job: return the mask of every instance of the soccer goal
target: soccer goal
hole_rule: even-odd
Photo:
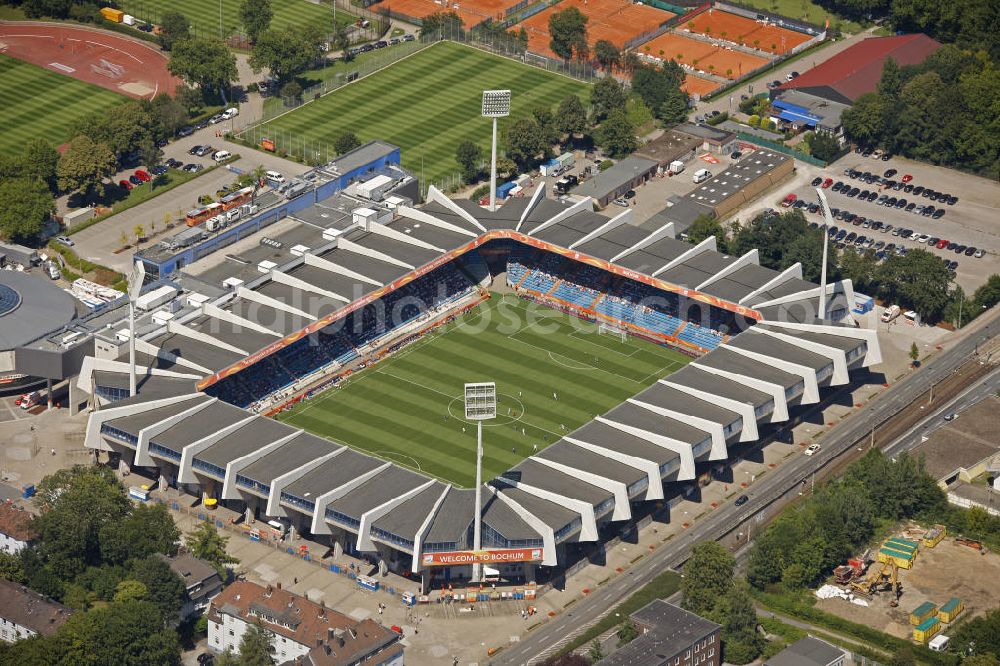
[[[617,337],[624,344],[627,340],[627,331],[622,327],[607,323],[601,322],[598,327],[598,335],[607,335]]]

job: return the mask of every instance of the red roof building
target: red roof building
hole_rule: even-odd
[[[898,36],[868,38],[773,90],[772,96],[788,90],[796,90],[828,100],[850,105],[865,93],[874,92],[881,77],[884,62],[891,57],[901,66],[920,64],[941,46],[939,42],[923,34],[911,34]]]

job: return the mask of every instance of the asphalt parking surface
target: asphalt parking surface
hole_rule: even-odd
[[[774,207],[790,192],[809,202],[816,201],[816,194],[810,183],[814,177],[832,178],[863,190],[876,190],[880,196],[884,193],[920,205],[931,205],[946,211],[942,218],[935,219],[847,196],[830,188],[825,191],[830,206],[897,228],[912,229],[915,235],[907,240],[888,232],[874,231],[837,220],[833,223],[840,228],[881,241],[909,248],[929,248],[913,240],[916,235],[922,234],[985,250],[985,256],[977,258],[934,247],[930,251],[950,261],[958,261],[956,281],[969,293],[982,284],[989,275],[998,272],[997,258],[1000,252],[1000,184],[953,170],[897,158],[886,161],[851,153],[826,169],[797,164],[797,177],[788,185],[779,189],[765,204]],[[958,197],[957,204],[950,205],[902,191],[882,190],[877,183],[872,184],[844,175],[849,168],[881,177],[890,168],[898,171],[891,179],[899,181],[905,173],[914,177],[908,184],[928,188]],[[808,219],[821,223],[821,216],[806,213]]]

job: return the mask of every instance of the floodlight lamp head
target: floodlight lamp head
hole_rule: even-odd
[[[509,116],[511,103],[511,90],[485,90],[482,95],[482,116],[487,117],[504,117]]]
[[[494,382],[484,382],[482,383],[466,383],[464,394],[465,419],[475,421],[489,420],[496,417],[496,390]]]
[[[140,261],[135,261],[132,269],[127,278],[129,300],[134,301],[139,296],[144,282],[145,272],[144,264]]]

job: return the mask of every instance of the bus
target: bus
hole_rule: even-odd
[[[227,211],[250,201],[254,191],[254,187],[244,187],[227,195],[222,197],[219,202],[222,206],[223,210]]]
[[[188,227],[194,227],[204,223],[207,220],[217,215],[224,210],[222,204],[213,202],[204,207],[189,211],[185,216],[185,220]]]

